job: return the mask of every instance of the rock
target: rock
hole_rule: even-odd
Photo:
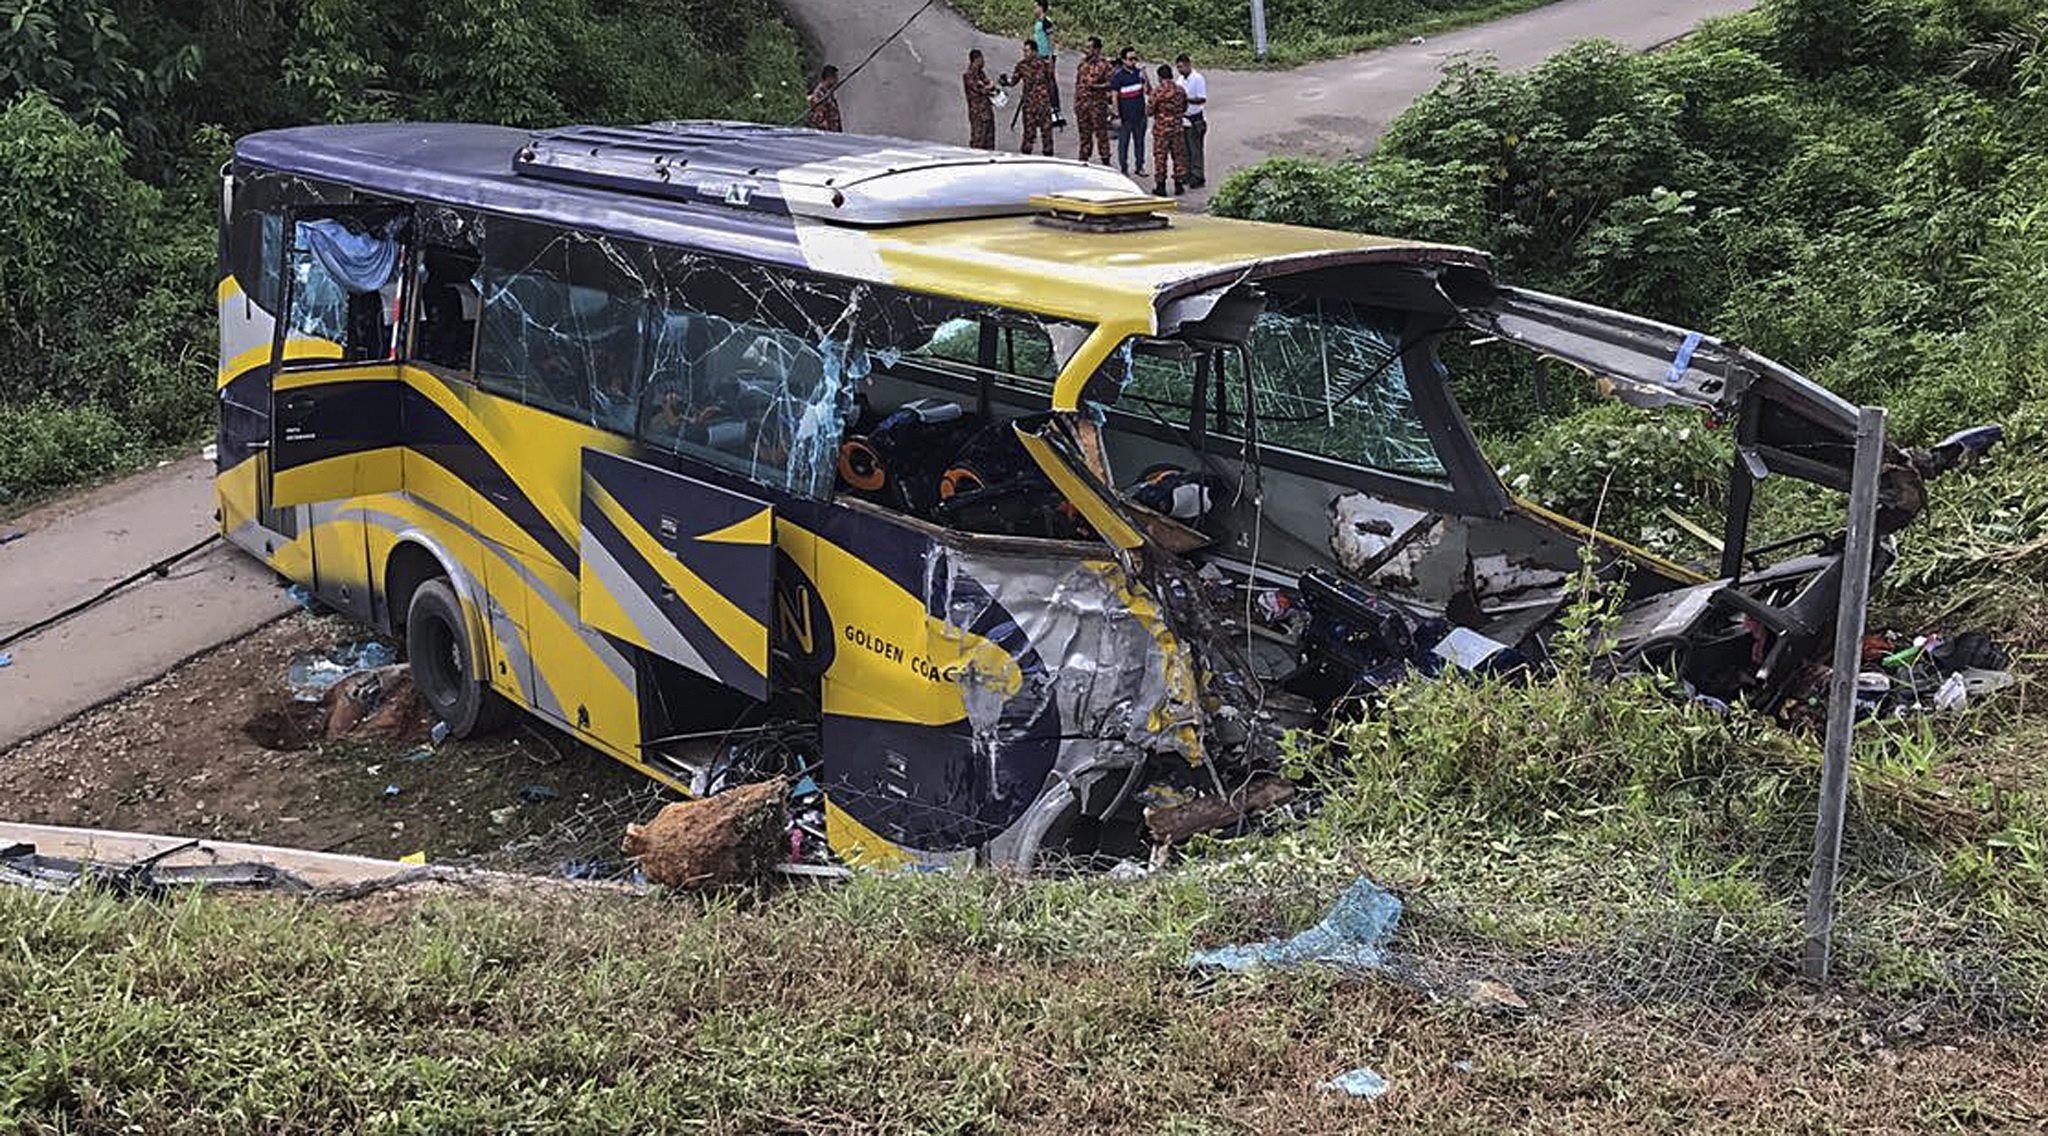
[[[351,676],[331,687],[323,701],[327,708],[326,737],[378,738],[405,739],[424,737],[427,726],[419,694],[406,664],[393,664]]]
[[[351,674],[328,688],[318,700],[308,701],[281,694],[257,710],[243,726],[243,733],[267,749],[287,751],[307,748],[323,739],[378,738],[402,741],[424,739],[428,726],[424,705],[405,664],[393,664]]]
[[[756,879],[781,860],[786,849],[786,822],[787,779],[777,779],[745,785],[705,798],[667,805],[650,823],[628,825],[621,847],[625,854],[638,860],[647,879],[674,888],[701,888]]]

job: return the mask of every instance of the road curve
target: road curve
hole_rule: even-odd
[[[1208,71],[1212,107],[1209,149],[1213,185],[1228,170],[1276,154],[1347,155],[1367,150],[1394,116],[1435,85],[1445,62],[1459,53],[1489,53],[1510,70],[1530,67],[1580,39],[1604,37],[1641,51],[1680,37],[1706,18],[1747,10],[1755,0],[1560,0],[1540,8],[1429,39],[1420,45],[1403,44],[1282,71]],[[840,100],[848,130],[964,144],[968,127],[959,80],[969,48],[979,46],[988,54],[991,73],[1007,70],[1017,56],[1031,8],[1019,0],[1017,38],[984,35],[945,3],[934,4],[847,85]],[[848,70],[918,9],[925,0],[782,0],[792,20],[825,60]],[[1019,141],[1005,114],[998,120],[998,145],[1008,149]],[[1062,85],[1070,92],[1075,53],[1061,56]],[[1060,152],[1072,157],[1076,143],[1071,129],[1055,138]],[[1062,34],[1078,41],[1088,29],[1068,26]]]

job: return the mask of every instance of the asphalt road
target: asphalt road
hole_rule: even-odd
[[[233,548],[218,544],[50,629],[1,649],[13,658],[0,672],[0,752],[88,708],[154,680],[187,658],[245,634],[288,610],[290,604],[267,569]],[[0,523],[0,534],[23,533],[0,547],[0,637],[33,623],[158,560],[189,547],[215,531],[211,463],[194,456],[162,465]]]
[[[1428,39],[1282,71],[1205,70],[1210,86],[1209,160],[1213,187],[1228,170],[1277,154],[1349,155],[1367,150],[1398,113],[1435,86],[1446,60],[1465,52],[1491,53],[1506,69],[1528,68],[1582,38],[1606,38],[1636,49],[1648,49],[1682,36],[1703,19],[1749,9],[1755,0],[1561,0],[1532,11]],[[1030,19],[1030,5],[1020,0],[1018,38],[982,34],[945,3],[934,4],[845,87],[840,99],[847,130],[965,144],[968,129],[960,79],[969,49],[978,46],[987,54],[991,75],[1007,70],[1021,52],[1018,41]],[[849,70],[922,5],[924,0],[783,0],[800,31],[818,48],[823,58]],[[1062,51],[1061,83],[1070,100],[1077,51]],[[999,113],[997,145],[1012,149],[1020,139]],[[1072,128],[1056,136],[1056,150],[1071,158],[1077,144]],[[1088,29],[1066,26],[1061,33],[1075,43],[1085,38]]]

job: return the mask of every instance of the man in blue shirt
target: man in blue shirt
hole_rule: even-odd
[[[1057,78],[1057,60],[1053,38],[1054,28],[1048,12],[1049,0],[1036,0],[1035,7],[1036,15],[1031,31],[1031,39],[1036,43],[1039,54],[1053,70],[1054,78],[1051,94],[1051,108],[1054,128],[1063,129],[1066,123],[1063,115]]]
[[[1127,175],[1131,174],[1131,157],[1135,151],[1136,176],[1142,179],[1145,174],[1145,137],[1148,111],[1147,100],[1148,81],[1134,48],[1127,46],[1118,55],[1119,64],[1111,79],[1116,106],[1115,132],[1119,168]]]

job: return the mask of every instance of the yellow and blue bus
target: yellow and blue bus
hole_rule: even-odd
[[[702,793],[725,778],[689,740],[724,713],[809,722],[831,848],[851,862],[1034,862],[1044,848],[1092,841],[1151,787],[1225,791],[1276,759],[1281,731],[1413,669],[1505,667],[1538,655],[1588,539],[1634,600],[1615,647],[1665,658],[1704,690],[1768,698],[1822,641],[1838,546],[1762,566],[1746,553],[1748,484],[1766,471],[1846,485],[1855,410],[1786,369],[1710,337],[1502,285],[1473,249],[1186,215],[1101,166],[730,122],[525,131],[481,125],[370,124],[282,129],[241,138],[223,177],[218,503],[224,535],[345,613],[403,639],[427,704],[461,736],[526,711],[672,787]],[[1438,347],[1451,335],[1484,336],[1572,363],[1633,402],[1701,407],[1733,424],[1739,455],[1720,571],[1697,572],[1597,534],[1509,494],[1458,409]]]

